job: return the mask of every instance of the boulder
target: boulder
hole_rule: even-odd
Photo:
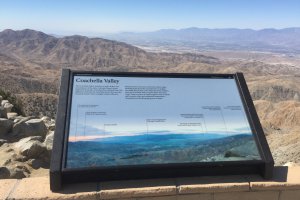
[[[31,167],[35,169],[44,168],[48,166],[47,163],[46,164],[43,160],[39,159],[32,159],[28,161],[28,163]]]
[[[21,179],[27,177],[25,172],[21,169],[17,168],[11,168],[10,171],[10,178],[17,179]]]
[[[36,119],[34,117],[30,116],[25,117],[21,116],[17,116],[15,119],[19,120],[17,122],[13,122],[16,123],[18,122],[21,123],[31,120],[29,119]]]
[[[44,145],[46,146],[47,150],[52,150],[53,141],[54,137],[54,131],[50,131],[50,132],[46,137],[44,141]]]
[[[0,138],[4,137],[6,135],[10,132],[11,132],[13,126],[13,122],[12,121],[5,118],[0,118]]]
[[[13,157],[13,160],[19,162],[24,162],[28,161],[28,158],[25,156],[21,156],[23,155],[15,154],[17,155]]]
[[[13,112],[8,112],[7,114],[7,118],[13,120],[15,120],[18,115],[17,113]]]
[[[41,118],[44,122],[48,130],[53,131],[55,128],[55,121],[52,119],[46,116],[45,116]]]
[[[1,102],[1,106],[3,106],[7,103],[9,103],[9,101],[7,100],[2,100]]]
[[[298,93],[295,93],[294,97],[292,98],[296,101],[300,101],[300,97],[299,97]]]
[[[48,126],[48,130],[53,131],[55,130],[55,123],[53,123]]]
[[[43,143],[47,150],[47,152],[43,153],[45,154],[41,156],[43,156],[43,161],[49,165],[52,151],[52,148],[54,136],[54,131],[50,131],[50,132],[46,137],[44,142]]]
[[[46,147],[40,142],[41,137],[30,137],[22,139],[14,145],[17,151],[19,154],[28,158],[38,158],[42,155],[47,151]]]
[[[11,111],[13,107],[14,106],[10,103],[6,103],[5,105],[4,103],[4,107],[3,105],[4,109],[6,109],[7,114],[8,113],[11,112]]]
[[[2,166],[1,168],[0,166],[0,179],[6,179],[10,177],[10,170],[6,167]]]
[[[27,121],[26,121],[23,119],[22,119],[13,126],[13,134],[17,137],[21,137],[36,136],[40,136],[45,137],[47,133],[47,128],[44,123],[41,119],[31,119]]]
[[[1,139],[0,140],[0,147],[5,143],[7,143],[7,140]]]
[[[29,166],[27,163],[17,163],[12,167],[20,169],[25,172],[27,173],[31,173],[30,172],[29,168],[28,170]]]
[[[46,123],[47,123],[52,120],[48,117],[46,116],[44,116],[40,119],[42,120]]]
[[[40,136],[29,136],[31,137],[27,137],[20,140],[14,145],[17,146],[21,144],[26,143],[30,141],[37,141],[42,142],[43,138]]]
[[[2,106],[0,106],[0,118],[7,118],[7,114],[6,109]]]

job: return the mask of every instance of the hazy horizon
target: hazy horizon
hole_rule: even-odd
[[[18,29],[14,29],[8,28],[0,29],[0,33],[1,32],[5,30],[22,31],[27,29],[30,30],[39,31],[45,33],[49,35],[65,37],[64,36],[80,35],[83,36],[92,37],[107,36],[116,34],[133,33],[133,34],[137,33],[147,33],[156,32],[164,30],[174,30],[178,31],[188,29],[194,28],[199,29],[219,30],[233,29],[242,30],[252,30],[256,31],[269,30],[280,30],[287,29],[300,28],[300,26],[298,27],[292,27],[276,28],[268,27],[259,29],[245,28],[237,28],[233,27],[221,28],[217,28],[197,27],[193,27],[173,28],[167,28],[159,29],[151,31],[123,31],[117,32],[103,33],[99,32],[95,33],[83,32],[68,32],[64,33],[50,32],[40,30],[31,28]]]
[[[274,1],[266,0],[260,1],[256,0],[252,1],[227,1],[215,0],[211,1],[179,0],[166,0],[162,1],[154,0],[150,1],[140,0],[110,0],[96,1],[92,0],[86,1],[54,1],[46,0],[44,1],[32,0],[26,1],[2,1],[0,9],[0,30],[9,29],[17,30],[28,29],[38,30],[46,33],[60,35],[72,35],[76,34],[89,36],[125,32],[150,32],[162,29],[182,29],[193,27],[216,29],[231,28],[259,30],[272,28],[277,29],[281,29],[291,27],[300,27],[300,13],[298,9],[300,6],[300,2],[295,0],[279,1]]]

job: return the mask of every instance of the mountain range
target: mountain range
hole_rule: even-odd
[[[5,30],[0,33],[0,52],[13,58],[20,58],[47,67],[96,68],[116,66],[119,67],[148,67],[156,65],[159,66],[165,66],[176,65],[183,62],[192,62],[215,63],[219,61],[215,58],[201,55],[191,54],[180,54],[158,53],[150,53],[136,47],[124,43],[98,38],[90,38],[83,36],[76,35],[59,38],[36,31],[27,29],[22,31]]]
[[[220,29],[212,29],[191,27],[190,28],[175,30],[177,29],[162,29],[157,31],[136,33],[132,32],[125,32],[116,34],[104,35],[107,38],[126,42],[130,44],[141,46],[159,47],[164,46],[173,46],[173,48],[180,47],[184,47],[192,49],[205,50],[240,50],[268,52],[287,53],[300,53],[300,28],[270,29],[252,30],[254,29],[238,29],[234,28]]]

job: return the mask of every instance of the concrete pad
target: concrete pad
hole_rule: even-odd
[[[240,176],[218,176],[214,177],[208,177],[186,178],[179,178],[177,179],[178,189],[179,194],[204,193],[228,192],[247,191],[249,191],[249,183],[244,177]]]
[[[250,185],[251,190],[255,191],[268,190],[293,190],[300,189],[300,167],[293,167],[279,166],[274,168],[274,175],[272,179],[273,180],[266,180],[258,176],[253,176],[249,177]]]
[[[91,200],[97,200],[96,187],[97,189],[96,183],[71,184],[67,185],[62,191],[58,193],[54,193],[50,190],[49,181],[49,177],[37,177],[35,178],[25,178],[20,181],[14,191],[9,195],[8,200],[24,200],[29,199],[33,200],[44,199],[62,199],[64,200],[69,199],[84,200],[82,199]]]
[[[177,200],[212,200],[213,198],[213,194],[188,194],[186,195],[179,195],[177,196]]]
[[[238,192],[222,193],[218,193],[214,194],[214,200],[277,200],[279,197],[279,191],[262,191],[260,192]]]
[[[288,191],[283,191],[281,192],[279,200],[299,200],[300,198],[300,190],[286,190]]]
[[[137,198],[134,200],[178,200],[177,197],[178,196],[163,196],[161,197],[145,197]]]
[[[169,196],[177,195],[176,194],[176,190],[175,179],[151,179],[147,180],[138,180],[116,181],[104,182],[100,182],[100,189],[99,193],[100,195],[100,199],[118,199],[123,198],[146,197]]]
[[[15,186],[17,182],[17,179],[3,179],[1,180],[0,181],[0,199],[6,199]]]

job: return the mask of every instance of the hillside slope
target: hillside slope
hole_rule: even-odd
[[[159,53],[149,53],[136,47],[124,43],[98,38],[91,38],[75,35],[61,38],[57,38],[37,31],[27,29],[22,31],[5,30],[0,33],[0,52],[10,57],[38,64],[45,67],[52,67],[91,68],[96,69],[96,68],[116,66],[123,67],[147,67],[151,66],[164,67],[178,65],[179,63],[188,62],[218,63],[218,59],[206,56],[194,54],[181,54]]]

